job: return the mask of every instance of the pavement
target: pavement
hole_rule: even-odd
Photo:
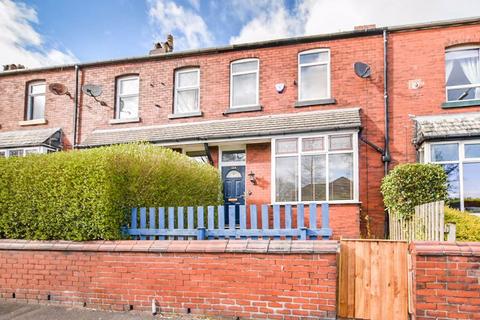
[[[114,320],[141,320],[186,319],[190,320],[199,319],[206,319],[201,317],[196,317],[187,315],[183,316],[166,316],[158,315],[154,316],[147,313],[121,312],[116,312],[98,311],[86,309],[52,305],[29,304],[10,302],[0,301],[0,320]]]

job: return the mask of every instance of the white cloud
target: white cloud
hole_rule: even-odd
[[[32,25],[38,23],[38,19],[36,11],[32,8],[21,2],[13,2],[10,0],[0,0],[0,64],[6,64],[19,63],[29,67],[35,67],[71,63],[77,61],[76,57],[69,50],[63,51],[53,48],[46,48],[41,35],[34,29]]]
[[[400,1],[396,0],[298,0],[293,3],[293,8],[288,8],[284,0],[272,1],[266,3],[262,0],[262,5],[254,7],[257,11],[241,28],[238,35],[230,37],[230,43],[238,43],[265,40],[292,36],[318,34],[349,30],[358,25],[375,24],[379,26],[387,26],[462,18],[471,16],[475,12],[480,12],[480,1],[476,0],[404,0]],[[235,0],[240,19],[248,9],[252,0],[239,1]]]
[[[167,34],[173,34],[175,41],[174,43],[175,49],[193,49],[213,45],[213,36],[209,31],[207,25],[201,16],[194,11],[177,4],[170,0],[151,0],[149,14],[152,25],[155,29],[156,41],[165,41]]]

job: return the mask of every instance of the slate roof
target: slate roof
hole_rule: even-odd
[[[480,113],[461,113],[459,114],[455,114],[432,116],[423,116],[415,117],[416,125],[416,134],[415,143],[419,145],[425,141],[430,140],[437,140],[453,138],[480,137]]]
[[[38,129],[28,130],[10,131],[0,132],[0,148],[24,147],[28,146],[32,146],[51,145],[57,147],[57,141],[60,137],[61,130],[60,128],[48,128],[46,129]],[[55,140],[55,144],[54,142],[50,140]]]
[[[229,119],[166,125],[118,129],[94,130],[81,145],[81,147],[89,147],[139,141],[144,141],[156,143],[196,142],[209,140],[257,137],[275,135],[326,131],[359,128],[361,127],[360,108],[355,108],[328,110],[277,115]]]

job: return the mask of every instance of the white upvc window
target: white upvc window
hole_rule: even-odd
[[[18,148],[4,149],[0,149],[0,158],[17,157],[22,157],[34,154],[42,154],[56,151],[54,149],[42,146],[39,147],[32,147]]]
[[[426,162],[436,163],[442,166],[446,172],[448,177],[448,190],[450,201],[449,206],[462,210],[466,210],[480,215],[480,140],[464,140],[462,141],[446,141],[442,142],[428,143],[424,146],[425,158]]]
[[[174,112],[174,114],[186,114],[198,112],[201,110],[199,105],[200,99],[200,70],[197,68],[190,68],[188,69],[182,69],[175,72]]]
[[[26,120],[31,120],[44,119],[45,115],[45,109],[46,99],[45,95],[46,91],[46,83],[43,81],[36,81],[28,84],[28,92],[27,109]]]
[[[231,76],[230,81],[230,108],[246,107],[259,105],[259,59],[243,59],[231,63],[231,68],[230,72]]]
[[[272,140],[272,202],[277,204],[292,203],[324,202],[335,203],[352,203],[358,201],[358,138],[356,132],[344,132],[310,136],[299,136],[276,138]]]
[[[116,86],[117,90],[116,104],[115,117],[117,119],[133,119],[138,118],[139,102],[139,76],[126,76],[118,78]]]
[[[298,80],[299,78],[298,89],[299,101],[307,101],[312,100],[327,99],[331,97],[330,86],[330,49],[313,49],[315,50],[310,50],[299,53],[298,58]]]
[[[446,82],[446,97],[448,102],[457,101],[480,100],[480,48],[477,46],[470,46],[468,47],[460,47],[449,49],[446,52],[445,76]]]

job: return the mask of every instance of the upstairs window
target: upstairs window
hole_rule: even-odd
[[[200,95],[200,70],[197,68],[193,69],[187,69],[177,70],[175,74],[175,91],[174,114],[186,114],[198,112],[200,111],[199,105]]]
[[[231,63],[231,74],[230,85],[231,89],[230,96],[230,107],[232,108],[253,106],[257,106],[259,103],[259,63],[258,59],[244,59],[246,60],[241,60]]]
[[[117,91],[116,106],[115,119],[125,119],[138,118],[139,94],[139,76],[125,76],[117,79]]]
[[[45,100],[46,85],[44,81],[39,82],[33,82],[28,85],[27,109],[26,120],[31,120],[44,119],[45,115],[45,106],[46,98]]]
[[[317,100],[330,98],[330,49],[314,49],[316,50],[311,50],[300,53],[298,57],[299,99],[301,101]]]
[[[446,55],[446,65],[445,69],[446,73],[446,91],[447,101],[459,101],[476,100],[480,99],[480,49],[477,47],[464,47],[447,50]]]

